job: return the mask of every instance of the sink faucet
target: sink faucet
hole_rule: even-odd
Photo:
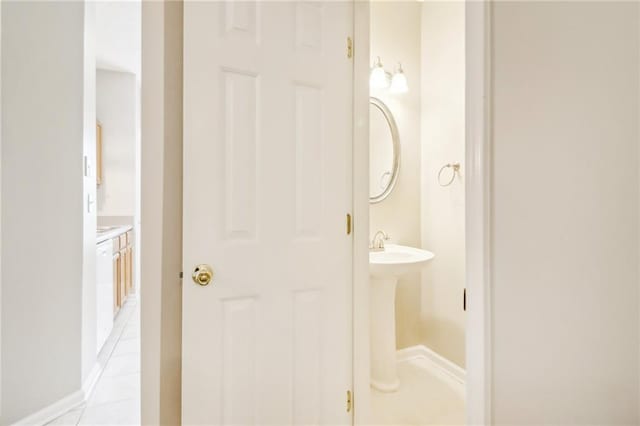
[[[372,251],[383,251],[385,247],[384,246],[384,242],[385,240],[389,240],[390,238],[384,231],[380,230],[375,233],[375,234],[371,242],[370,241],[370,245],[369,249]]]

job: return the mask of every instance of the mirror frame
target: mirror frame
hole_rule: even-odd
[[[371,96],[370,99],[370,104],[378,108],[383,113],[391,132],[393,147],[393,169],[389,183],[385,189],[380,195],[373,197],[369,196],[369,200],[370,204],[375,204],[380,202],[387,198],[394,188],[398,178],[400,165],[400,155],[401,149],[398,129],[392,113],[383,101],[378,98]],[[369,135],[369,144],[371,140],[371,135]]]

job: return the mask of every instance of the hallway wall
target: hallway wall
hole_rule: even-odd
[[[493,154],[491,218],[492,261],[491,266],[493,365],[493,421],[499,425],[528,424],[639,424],[639,294],[638,290],[639,226],[639,177],[640,5],[634,2],[492,2],[492,144]]]
[[[92,297],[85,292],[83,276],[96,276],[91,263],[84,264],[85,250],[92,242],[84,239],[83,226],[92,226],[87,204],[91,193],[85,190],[83,180],[85,141],[92,136],[84,127],[85,113],[85,67],[85,7],[84,3],[26,2],[3,2],[1,30],[2,75],[1,166],[2,275],[1,344],[2,379],[1,424],[10,424],[80,390],[84,373],[90,369],[90,357],[81,349],[91,344],[89,330],[83,330],[81,324],[88,312],[83,310],[83,296]],[[92,254],[95,259],[95,213],[94,209]]]

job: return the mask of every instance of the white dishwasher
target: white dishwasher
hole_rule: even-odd
[[[96,319],[97,326],[96,330],[97,348],[97,354],[101,350],[113,327],[113,244],[111,239],[102,242],[97,245],[96,274]]]

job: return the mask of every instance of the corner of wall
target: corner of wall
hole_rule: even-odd
[[[96,179],[95,175],[96,165],[96,61],[96,25],[95,4],[91,2],[84,2],[84,9],[83,95],[83,152],[85,165],[83,179],[83,223],[82,296],[82,356],[81,379],[83,383],[88,379],[95,367],[97,358],[96,349],[96,310],[95,306],[96,294],[95,286],[96,268],[96,234],[97,224]]]

